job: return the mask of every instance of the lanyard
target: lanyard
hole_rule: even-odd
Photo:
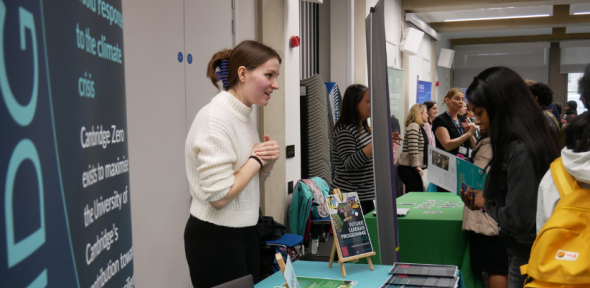
[[[446,115],[450,118],[454,125],[457,129],[462,137],[463,133],[464,135],[464,131],[462,127],[461,128],[461,124],[457,119],[457,121],[459,124],[460,125],[456,125],[450,114],[449,115],[448,111],[445,111]],[[457,118],[458,119],[458,115]]]

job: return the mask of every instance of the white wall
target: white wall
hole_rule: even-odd
[[[330,52],[331,82],[337,82],[342,92],[350,85],[354,83],[354,37],[352,24],[354,21],[354,0],[336,0],[330,2],[330,39],[331,43]]]
[[[176,60],[178,52],[184,51],[184,1],[180,0],[160,1],[154,0],[123,0],[123,15],[125,19],[124,48],[130,171],[130,185],[132,218],[135,282],[137,287],[190,287],[190,280],[184,252],[183,230],[189,215],[188,210],[189,197],[184,165],[184,145],[186,132],[185,111],[185,90],[184,63],[180,63]]]
[[[286,41],[284,51],[283,64],[285,68],[284,71],[285,87],[280,88],[285,90],[285,139],[286,145],[295,145],[295,157],[286,159],[286,182],[293,181],[293,186],[301,177],[301,154],[300,119],[299,72],[300,48],[291,48],[289,42],[290,41]],[[285,5],[285,35],[289,38],[294,35],[299,35],[299,0],[286,0]],[[286,149],[281,150],[281,157],[286,157]],[[285,183],[285,194],[287,190],[287,183]]]
[[[324,0],[323,3],[319,5],[319,15],[318,19],[319,25],[319,55],[318,59],[319,63],[319,74],[325,82],[333,82],[331,79],[331,20],[330,16],[331,14],[331,0]],[[342,91],[343,87],[339,87]]]
[[[433,83],[433,98],[436,99],[439,113],[439,115],[445,111],[444,107],[441,110],[442,104],[442,99],[451,88],[451,76],[452,70],[448,68],[445,68],[437,66],[441,48],[450,49],[450,40],[439,33],[439,41],[435,41],[435,50],[434,52],[436,56],[434,63],[436,66],[434,78],[432,79]],[[439,86],[435,87],[436,81],[439,81]]]

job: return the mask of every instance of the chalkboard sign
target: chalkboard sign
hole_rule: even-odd
[[[87,0],[73,1],[51,0],[0,0],[0,107],[0,184],[2,195],[0,203],[0,282],[2,287],[77,287],[132,288],[134,284],[130,199],[128,137],[126,111],[123,32],[124,26],[121,0]]]

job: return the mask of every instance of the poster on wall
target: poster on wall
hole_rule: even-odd
[[[126,110],[123,44],[124,25],[121,0],[94,0],[72,1],[46,0],[26,1],[0,0],[0,132],[0,186],[3,192],[0,201],[0,281],[3,287],[134,287],[132,234],[131,227],[128,145]]]
[[[431,101],[432,99],[431,98],[432,84],[431,82],[418,80],[417,83],[417,98],[416,103],[422,104],[426,101]]]
[[[398,132],[403,140],[405,132],[405,129],[403,129],[405,120],[403,108],[404,107],[403,100],[403,70],[392,68],[388,68],[389,106],[390,104],[390,124],[392,133]],[[398,161],[402,150],[400,145],[393,143],[392,145],[394,161],[394,171],[397,171]],[[396,176],[395,183],[396,198],[403,195],[403,183],[399,177],[398,173],[395,173]]]
[[[373,252],[373,250],[363,213],[360,205],[360,201],[356,192],[346,193],[325,196],[328,204],[330,216],[334,230],[335,237],[343,259],[361,255]]]

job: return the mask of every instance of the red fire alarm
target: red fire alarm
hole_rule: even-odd
[[[299,47],[300,43],[300,38],[297,36],[291,36],[290,41],[290,45],[292,48],[297,47]]]
[[[439,81],[436,81],[436,87],[440,86],[439,85]]]

